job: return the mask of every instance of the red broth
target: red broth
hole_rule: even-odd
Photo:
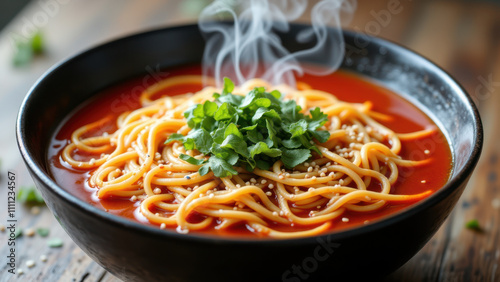
[[[61,159],[60,155],[63,148],[69,141],[72,132],[82,126],[111,115],[114,121],[121,112],[137,109],[140,105],[138,99],[141,91],[159,80],[154,75],[132,80],[104,90],[94,98],[77,109],[61,124],[52,139],[48,154],[48,160],[54,180],[62,187],[83,201],[107,212],[149,225],[154,225],[139,213],[139,202],[133,202],[128,199],[97,199],[97,188],[90,187],[87,183],[91,171],[73,169]],[[333,74],[321,77],[306,75],[297,79],[317,89],[329,92],[337,96],[340,100],[358,103],[369,101],[373,102],[373,110],[394,116],[390,122],[380,122],[399,134],[417,131],[432,127],[437,128],[433,121],[415,106],[389,90],[348,72],[338,71]],[[426,165],[413,168],[399,167],[399,177],[391,192],[395,194],[416,194],[430,190],[434,192],[444,185],[448,180],[452,164],[451,151],[444,135],[438,130],[428,137],[414,141],[402,141],[402,150],[400,154],[404,159],[419,160],[430,158],[430,162]],[[335,231],[362,225],[389,216],[415,203],[389,203],[383,208],[371,213],[361,213],[346,211],[342,217],[350,218],[348,222],[344,222],[339,218],[334,221],[331,229]],[[213,228],[195,232],[238,237],[256,237],[242,225],[225,230],[217,230]],[[173,95],[200,90],[202,85],[182,85],[167,89],[165,95]],[[200,66],[189,66],[170,71],[168,75],[201,74]],[[112,123],[102,128],[102,132],[112,132],[117,129]],[[285,231],[297,227],[279,226],[270,222],[270,226]]]

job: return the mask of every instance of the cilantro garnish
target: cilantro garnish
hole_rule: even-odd
[[[286,168],[292,168],[304,162],[312,156],[311,151],[322,154],[311,140],[315,139],[321,143],[328,141],[330,134],[327,130],[317,130],[327,122],[327,116],[318,108],[311,110],[309,116],[301,113],[302,109],[292,100],[284,100],[279,91],[266,92],[263,87],[256,87],[245,96],[233,95],[234,85],[230,79],[224,77],[224,87],[222,93],[214,93],[215,102],[209,101],[190,107],[184,114],[188,125],[192,130],[185,136],[181,134],[172,134],[166,142],[179,141],[183,143],[186,150],[196,149],[207,156],[208,160],[195,158],[182,154],[180,158],[192,164],[199,165],[204,164],[199,170],[199,175],[206,175],[211,169],[216,177],[225,177],[238,174],[232,166],[240,166],[251,172],[255,167],[266,170],[277,160],[281,160]]]

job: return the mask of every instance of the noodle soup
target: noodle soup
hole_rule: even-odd
[[[291,125],[284,128],[279,123],[268,132],[259,132],[254,143],[246,134],[252,131],[226,117],[233,124],[248,150],[239,154],[238,162],[219,173],[210,160],[210,153],[200,153],[198,141],[186,139],[195,128],[190,128],[184,114],[192,105],[214,99],[213,92],[221,93],[221,89],[203,87],[199,76],[201,68],[193,66],[171,70],[168,79],[145,85],[142,79],[132,80],[106,90],[71,114],[60,126],[52,140],[48,157],[52,174],[56,182],[82,200],[111,213],[161,228],[175,229],[181,233],[191,232],[250,237],[266,236],[284,238],[309,236],[363,225],[392,214],[426,198],[447,182],[452,164],[451,152],[444,136],[431,119],[410,103],[388,90],[352,74],[340,71],[324,77],[306,75],[298,78],[297,89],[286,86],[275,86],[256,80],[235,88],[232,94],[243,97],[255,88],[264,87],[262,99],[274,100],[269,96],[275,88],[283,97],[282,105],[288,106],[292,100],[301,108],[302,119],[313,123],[324,115],[326,120],[315,128],[305,128],[314,138],[302,149],[293,148],[293,144],[275,146],[280,140],[272,138],[271,130],[292,135]],[[290,154],[299,159],[294,167],[286,166],[287,159],[279,158],[294,150],[308,155]],[[275,119],[283,118],[284,109],[276,110],[279,118],[270,113],[271,105],[267,114]],[[252,155],[252,148],[261,153],[261,157],[244,158],[246,153]],[[207,107],[222,107],[224,101],[220,99]],[[320,141],[319,131],[328,132],[329,136]],[[222,140],[221,147],[234,149]],[[171,141],[173,134],[184,136]],[[215,127],[213,132],[207,131],[215,139]],[[302,121],[298,120],[292,124],[300,125]],[[201,168],[210,163],[209,169]],[[221,117],[219,127],[225,121]]]

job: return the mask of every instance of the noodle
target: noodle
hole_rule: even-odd
[[[101,199],[116,197],[140,202],[140,211],[149,221],[164,228],[169,226],[182,233],[209,228],[224,229],[243,224],[250,230],[256,233],[278,238],[311,236],[325,232],[334,224],[333,220],[341,217],[345,211],[370,212],[381,209],[389,202],[414,202],[426,197],[431,191],[413,195],[401,195],[391,194],[391,186],[398,180],[398,167],[413,167],[425,164],[428,160],[419,161],[405,160],[400,157],[401,141],[426,137],[436,129],[403,134],[397,134],[377,121],[391,120],[391,116],[372,111],[372,102],[358,104],[339,101],[334,95],[314,89],[302,82],[298,83],[299,90],[284,85],[272,86],[260,79],[250,80],[234,90],[232,94],[243,95],[255,87],[264,87],[269,91],[274,89],[286,94],[284,99],[293,99],[304,110],[320,107],[321,111],[329,117],[322,129],[330,131],[330,137],[327,142],[316,145],[323,155],[314,154],[309,161],[288,170],[281,161],[275,162],[268,171],[256,168],[251,173],[237,166],[238,176],[218,178],[211,172],[202,176],[197,172],[202,165],[194,165],[178,158],[182,153],[198,159],[207,159],[204,155],[195,150],[186,151],[181,143],[177,141],[164,144],[172,133],[186,134],[190,131],[183,114],[190,106],[213,99],[212,94],[218,90],[209,86],[196,93],[156,98],[159,92],[174,85],[201,83],[201,76],[173,76],[146,89],[140,98],[142,107],[133,111],[123,113],[114,121],[108,117],[79,128],[72,133],[71,142],[62,150],[61,158],[73,168],[92,170],[88,185],[98,188],[97,196]],[[115,121],[117,129],[114,133],[98,135],[102,126]],[[294,226],[295,229],[281,230],[270,223]]]

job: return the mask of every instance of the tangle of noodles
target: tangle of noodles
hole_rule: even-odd
[[[161,90],[179,84],[201,83],[201,76],[187,75],[166,79],[146,89],[140,97],[142,108],[121,114],[116,121],[118,129],[113,133],[94,136],[100,126],[110,121],[106,118],[82,127],[72,133],[70,142],[64,149],[61,155],[64,161],[74,168],[92,170],[88,185],[98,188],[98,197],[102,199],[112,197],[129,198],[133,201],[140,201],[140,211],[150,222],[158,225],[162,228],[171,227],[182,233],[209,228],[224,229],[237,224],[245,224],[248,229],[256,233],[278,238],[310,236],[325,232],[347,210],[358,212],[371,212],[382,208],[389,202],[413,202],[426,197],[431,191],[413,195],[391,195],[391,187],[398,178],[398,167],[418,166],[428,161],[403,160],[399,155],[401,148],[401,140],[408,140],[432,134],[435,129],[406,134],[397,134],[378,122],[392,117],[371,110],[371,103],[356,104],[339,101],[333,94],[313,89],[305,83],[298,83],[299,90],[283,85],[273,86],[259,79],[253,79],[234,89],[233,94],[243,95],[255,87],[265,86],[268,91],[276,89],[285,94],[285,99],[293,99],[305,110],[318,107],[329,117],[324,129],[332,133],[328,141],[317,145],[323,156],[313,155],[312,159],[292,169],[286,169],[279,160],[267,171],[256,169],[251,173],[242,168],[235,168],[239,174],[224,178],[215,178],[211,172],[203,176],[198,175],[199,166],[190,164],[180,159],[179,154],[187,154],[198,159],[207,157],[196,151],[186,151],[180,142],[165,143],[171,133],[187,134],[190,130],[182,113],[192,105],[213,99],[212,94],[220,91],[212,87],[207,87],[196,93],[155,98]],[[278,230],[269,223],[295,226],[296,230]]]

